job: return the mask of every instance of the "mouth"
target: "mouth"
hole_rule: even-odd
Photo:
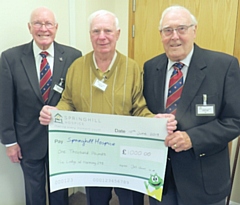
[[[151,184],[155,187],[160,186],[160,183],[156,184]]]
[[[101,46],[107,46],[109,44],[104,43],[106,44],[98,44]]]
[[[38,37],[43,38],[47,38],[51,35],[44,35],[38,34]]]
[[[179,47],[183,44],[172,44],[174,45],[170,45],[170,47],[175,48]]]

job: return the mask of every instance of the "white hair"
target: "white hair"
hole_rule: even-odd
[[[182,6],[176,5],[173,6],[171,6],[165,9],[162,14],[159,24],[159,30],[163,29],[162,28],[162,23],[163,19],[165,16],[169,11],[178,10],[183,10],[190,14],[191,20],[193,25],[197,25],[198,22],[197,21],[194,15],[186,8]]]
[[[89,25],[89,30],[90,32],[92,22],[94,18],[95,19],[97,17],[101,16],[110,15],[114,17],[116,30],[119,30],[120,29],[119,25],[119,21],[116,15],[113,13],[109,11],[105,10],[99,10],[97,11],[96,11],[90,15],[88,19]]]

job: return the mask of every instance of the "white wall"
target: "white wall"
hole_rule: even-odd
[[[6,1],[0,0],[1,5],[0,10],[1,23],[0,32],[1,41],[0,48],[0,53],[4,50],[11,47],[31,41],[31,36],[28,30],[27,25],[32,10],[40,6],[46,6],[55,12],[59,25],[56,40],[61,43],[75,47],[81,50],[85,54],[93,49],[92,48],[89,37],[87,17],[93,12],[100,9],[105,9],[115,13],[119,19],[121,30],[121,35],[117,45],[117,49],[124,54],[127,55],[128,45],[128,0],[120,0],[122,1],[114,0],[68,0],[58,1],[54,0],[42,1],[39,4],[39,1],[25,0],[16,0]]]
[[[46,6],[55,12],[59,24],[56,41],[63,44],[70,45],[79,49],[85,54],[93,49],[92,48],[89,37],[87,18],[93,12],[100,9],[105,9],[117,14],[120,22],[120,26],[122,29],[120,38],[116,48],[124,54],[127,55],[128,45],[127,46],[128,32],[128,0],[63,0],[59,1],[55,0],[42,1],[24,0],[16,0],[6,1],[0,0],[1,5],[0,10],[0,17],[1,21],[0,32],[0,53],[8,48],[25,43],[30,42],[32,38],[28,30],[27,24],[29,21],[30,14],[32,10],[40,6]],[[0,145],[0,204],[9,205],[21,205],[25,204],[24,191],[24,186],[22,172],[19,164],[12,164],[6,156],[4,145]]]
[[[128,0],[120,0],[122,1],[116,0],[76,0],[75,3],[71,3],[71,4],[75,4],[76,9],[75,12],[76,19],[75,30],[77,40],[76,41],[76,46],[82,50],[84,54],[89,53],[92,49],[92,48],[89,36],[89,31],[88,16],[92,13],[97,10],[102,9],[108,10],[116,14],[119,19],[119,23],[121,30],[120,38],[119,39],[117,45],[117,49],[121,52],[126,55],[128,54]]]
[[[0,204],[9,205],[22,205],[25,203],[24,186],[22,172],[19,164],[15,164],[11,163],[9,159],[6,157],[5,148],[3,145],[0,145],[0,196]]]
[[[0,46],[0,53],[8,48],[31,41],[31,36],[28,30],[27,25],[31,11],[40,6],[46,6],[55,12],[59,23],[58,33],[56,39],[60,43],[70,45],[79,49],[85,54],[93,49],[92,48],[89,38],[87,17],[93,12],[99,9],[105,9],[114,12],[118,17],[120,22],[121,34],[119,41],[117,45],[117,49],[124,54],[127,55],[128,47],[128,0],[64,0],[60,1],[54,0],[43,1],[23,0],[16,0],[6,1],[0,0],[1,5],[0,10],[0,17],[1,21],[0,32],[0,37],[1,41]],[[24,200],[23,179],[21,170],[19,164],[11,164],[6,155],[4,146],[0,145],[0,203],[6,205],[20,205],[24,204]],[[240,196],[239,194],[240,186],[239,182],[240,178],[240,159],[239,159],[235,178],[235,182],[233,187],[232,200],[236,202],[240,203]]]
[[[10,47],[11,47],[31,41],[31,36],[28,30],[27,25],[29,21],[31,11],[36,8],[40,6],[45,6],[55,11],[57,18],[60,24],[57,37],[57,41],[68,44],[69,42],[69,20],[68,1],[64,0],[65,1],[56,1],[52,0],[46,1],[41,1],[23,0],[13,0],[1,2],[0,13],[1,21],[0,33],[1,41],[0,48],[0,52]]]

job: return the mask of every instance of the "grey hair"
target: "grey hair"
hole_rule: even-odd
[[[89,25],[89,30],[90,32],[92,22],[93,20],[94,19],[99,16],[101,16],[110,15],[114,17],[116,30],[120,30],[119,23],[119,21],[116,15],[113,13],[109,11],[105,10],[100,10],[96,11],[90,15],[88,19]]]
[[[188,12],[191,18],[192,23],[193,25],[197,25],[198,22],[197,21],[194,15],[186,8],[182,6],[176,5],[172,6],[171,6],[165,9],[162,14],[159,24],[159,30],[163,29],[162,28],[162,23],[163,19],[168,12],[171,11],[176,10],[180,10],[180,9],[185,11]]]

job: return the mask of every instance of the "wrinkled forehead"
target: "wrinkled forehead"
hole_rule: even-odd
[[[162,26],[163,28],[166,27],[173,25],[175,26],[180,25],[186,25],[191,24],[191,17],[189,13],[182,9],[177,9],[179,10],[172,10],[166,13],[164,17],[163,16]]]
[[[31,21],[39,21],[37,20],[41,21],[45,20],[46,21],[50,21],[54,22],[56,21],[55,18],[54,14],[50,11],[48,10],[44,10],[38,9],[40,10],[36,10],[32,13],[31,17]]]
[[[91,31],[92,29],[101,28],[107,28],[116,29],[115,19],[114,16],[113,16],[109,14],[105,14],[101,15],[98,15],[94,18],[92,19],[91,26]]]

